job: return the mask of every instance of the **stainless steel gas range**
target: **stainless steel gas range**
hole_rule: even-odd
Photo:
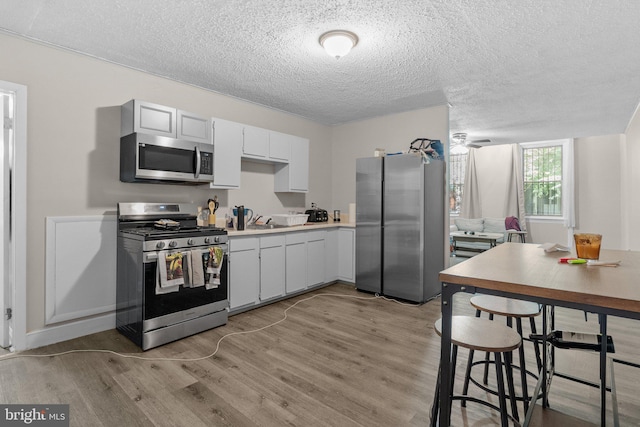
[[[145,350],[225,324],[228,318],[228,236],[224,229],[197,226],[197,206],[189,204],[167,203],[118,203],[117,290],[116,329]]]

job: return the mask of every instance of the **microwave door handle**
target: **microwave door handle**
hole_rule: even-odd
[[[198,178],[200,174],[201,160],[201,153],[198,146],[195,147],[196,157],[196,163],[195,174],[195,178]]]

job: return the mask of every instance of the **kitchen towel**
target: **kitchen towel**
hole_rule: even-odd
[[[191,272],[192,268],[192,259],[190,250],[183,253],[182,265],[183,273],[183,287],[193,287],[192,284]]]
[[[205,285],[205,276],[204,272],[202,250],[195,249],[189,252],[190,260],[189,269],[190,267],[190,283],[191,287],[199,287]]]
[[[182,264],[182,260],[183,256],[181,252],[169,253],[165,251],[158,252],[156,290],[156,294],[163,294],[178,291],[180,285],[184,283]]]
[[[208,250],[203,253],[203,261],[205,269],[205,289],[216,289],[221,283],[220,277],[224,253],[221,247],[209,247]]]

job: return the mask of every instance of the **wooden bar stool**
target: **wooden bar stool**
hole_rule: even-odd
[[[453,316],[451,339],[452,346],[451,361],[451,377],[447,379],[441,378],[441,365],[448,362],[441,360],[431,414],[431,425],[436,426],[439,410],[439,393],[441,381],[450,381],[451,385],[450,403],[454,400],[469,401],[475,402],[489,407],[500,412],[502,427],[508,426],[510,419],[519,425],[514,415],[508,415],[506,396],[514,396],[514,387],[511,363],[511,352],[521,346],[521,337],[513,329],[490,320],[477,317],[463,316]],[[462,395],[454,395],[453,391],[458,346],[472,351],[477,350],[493,353],[495,361],[499,406],[472,396],[468,396],[466,392]],[[442,324],[442,318],[435,322],[434,328],[437,334],[441,336]],[[515,400],[511,399],[511,413],[517,415]],[[503,364],[506,374],[506,378],[509,395],[505,391]]]
[[[532,332],[536,330],[535,319],[533,319],[541,313],[541,308],[539,304],[529,301],[525,301],[490,295],[475,295],[470,300],[471,305],[476,309],[476,317],[480,317],[481,312],[485,312],[489,313],[489,319],[493,321],[494,315],[498,315],[505,316],[507,320],[507,326],[512,327],[514,317],[516,320],[516,331],[523,340],[522,321],[523,318],[529,318]],[[526,371],[524,348],[522,344],[519,348],[519,366],[514,366],[520,371],[520,375],[522,388],[522,396],[512,398],[513,403],[517,400],[523,400],[524,413],[528,412],[529,400],[527,381],[527,375],[533,375],[536,379],[538,374]],[[474,351],[470,349],[469,356],[463,389],[463,395],[467,391],[470,380],[483,389],[488,392],[495,393],[495,391],[481,385],[476,382],[471,376],[471,369],[474,365],[481,364],[485,365],[483,380],[483,384],[487,386],[489,358],[489,353],[486,354],[485,361],[473,362]],[[539,345],[533,342],[538,370],[539,373],[542,366],[540,350]]]

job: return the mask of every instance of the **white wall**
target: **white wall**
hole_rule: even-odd
[[[78,216],[114,213],[119,201],[152,201],[185,202],[203,204],[214,194],[219,195],[222,207],[242,203],[257,210],[268,212],[283,211],[290,207],[309,206],[308,200],[317,201],[319,205],[329,205],[331,201],[331,187],[325,176],[331,165],[331,129],[305,119],[106,62],[0,33],[0,79],[25,85],[28,89],[27,207],[28,211],[27,251],[28,255],[27,290],[27,332],[44,328],[45,306],[45,218],[53,216]],[[179,108],[205,116],[219,117],[304,137],[310,139],[310,192],[306,195],[273,194],[273,178],[268,165],[243,165],[241,190],[210,190],[205,186],[185,186],[123,183],[119,181],[119,155],[120,105],[132,98],[136,98]]]
[[[621,149],[623,145],[623,135],[610,135],[597,137],[577,138],[574,143],[576,225],[575,232],[597,233],[603,236],[602,247],[608,249],[623,249],[622,235],[621,180]]]
[[[417,110],[345,124],[334,128],[332,142],[332,209],[340,209],[346,213],[348,209],[348,204],[355,202],[355,162],[356,158],[372,157],[376,148],[383,148],[389,153],[407,150],[411,142],[417,138],[439,139],[448,147],[449,122],[448,105],[435,107]]]
[[[640,191],[638,191],[640,185],[640,107],[630,122],[623,139],[623,148],[621,152],[622,161],[621,178],[623,217],[623,234],[622,238],[625,244],[625,249],[636,250],[640,250]]]

